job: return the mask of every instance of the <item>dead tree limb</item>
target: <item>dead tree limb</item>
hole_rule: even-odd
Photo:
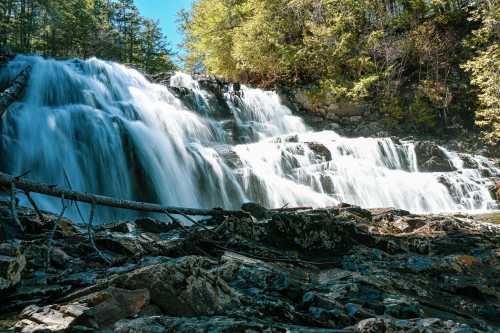
[[[14,182],[10,182],[10,201],[11,217],[15,225],[16,224],[22,230],[20,231],[24,231],[24,227],[20,221],[17,212],[17,208],[16,187],[14,183]]]
[[[17,188],[25,191],[38,193],[60,198],[64,195],[64,199],[71,200],[104,206],[147,212],[165,213],[166,212],[176,215],[205,216],[224,216],[247,217],[248,213],[238,210],[224,210],[219,208],[209,209],[186,208],[176,207],[165,207],[158,204],[139,202],[134,201],[117,199],[105,196],[92,194],[65,189],[57,186],[14,177],[14,176],[0,172],[0,185],[6,186],[14,183]]]
[[[270,211],[275,212],[292,212],[308,210],[312,210],[314,208],[312,207],[307,206],[301,207],[286,207],[285,205],[285,207],[274,209],[270,209]]]
[[[87,227],[89,240],[93,248],[96,252],[107,264],[111,264],[111,262],[97,247],[94,238],[93,229],[92,225],[94,216],[95,205],[96,204],[92,203],[89,218],[89,222],[88,220]]]
[[[32,67],[28,65],[19,73],[8,88],[0,94],[0,121],[3,115],[6,111],[9,106],[21,96],[28,82]]]
[[[45,223],[45,219],[42,213],[39,209],[35,202],[28,191],[24,191],[24,193],[26,197],[32,206],[38,216],[40,220],[40,222]]]
[[[62,209],[58,217],[54,223],[54,225],[49,235],[49,237],[47,243],[47,253],[46,264],[46,268],[47,270],[50,266],[50,258],[52,247],[53,239],[58,226],[59,226],[60,222],[62,219],[67,208],[65,201],[64,194],[61,196],[62,208]]]

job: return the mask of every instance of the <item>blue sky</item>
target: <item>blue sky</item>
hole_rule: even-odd
[[[139,8],[141,15],[147,18],[158,20],[160,21],[160,25],[169,42],[172,49],[178,52],[178,45],[182,40],[182,34],[177,31],[176,20],[177,22],[177,12],[182,9],[190,9],[191,5],[194,0],[135,0],[135,4]]]

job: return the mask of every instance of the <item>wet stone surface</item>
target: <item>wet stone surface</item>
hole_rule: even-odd
[[[345,204],[325,209],[309,210],[268,210],[256,204],[247,204],[242,208],[250,214],[245,218],[225,217],[200,222],[206,226],[181,226],[149,218],[95,226],[96,245],[110,263],[102,259],[89,242],[86,228],[67,220],[57,230],[51,248],[50,263],[46,259],[48,235],[57,216],[46,213],[42,222],[32,210],[20,207],[17,212],[26,231],[0,243],[0,279],[1,283],[0,328],[24,332],[81,332],[94,330],[124,332],[451,332],[497,332],[500,328],[499,276],[500,272],[500,227],[465,215],[414,215],[407,211],[388,208],[368,210]],[[0,202],[0,214],[8,217],[9,209],[6,202]]]

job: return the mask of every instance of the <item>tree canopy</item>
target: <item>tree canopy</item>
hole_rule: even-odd
[[[475,121],[484,130],[485,138],[490,141],[498,140],[499,70],[498,35],[499,23],[499,0],[223,0],[199,0],[194,3],[191,12],[182,14],[182,28],[185,32],[186,62],[189,69],[203,70],[231,79],[267,86],[281,85],[307,87],[311,96],[317,99],[370,105],[388,116],[387,121],[395,127],[406,127],[418,130],[437,131],[455,121],[472,127]]]
[[[6,47],[16,52],[29,53],[34,53],[57,58],[77,57],[86,58],[92,56],[133,64],[149,72],[155,72],[169,70],[175,67],[171,59],[172,55],[165,38],[160,29],[158,22],[142,18],[132,0],[3,0],[0,4],[0,46]]]

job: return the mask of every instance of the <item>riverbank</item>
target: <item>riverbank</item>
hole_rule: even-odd
[[[47,241],[58,218],[55,214],[43,213],[43,220],[31,209],[21,208],[17,210],[24,232],[14,227],[2,233],[1,253],[2,328],[14,327],[16,331],[31,332],[39,330],[82,332],[95,329],[120,332],[146,332],[172,330],[177,332],[232,331],[280,332],[288,329],[292,332],[407,332],[426,328],[435,332],[492,332],[500,327],[499,293],[498,289],[500,226],[476,221],[473,217],[464,215],[413,215],[403,210],[389,209],[366,210],[345,204],[334,208],[299,211],[269,211],[254,205],[244,206],[253,216],[238,218],[213,217],[193,226],[181,226],[178,222],[144,219],[95,226],[95,247],[89,242],[87,226],[61,219],[51,242]],[[10,212],[6,202],[0,202],[0,215],[6,226]],[[48,243],[51,257],[47,263]]]

